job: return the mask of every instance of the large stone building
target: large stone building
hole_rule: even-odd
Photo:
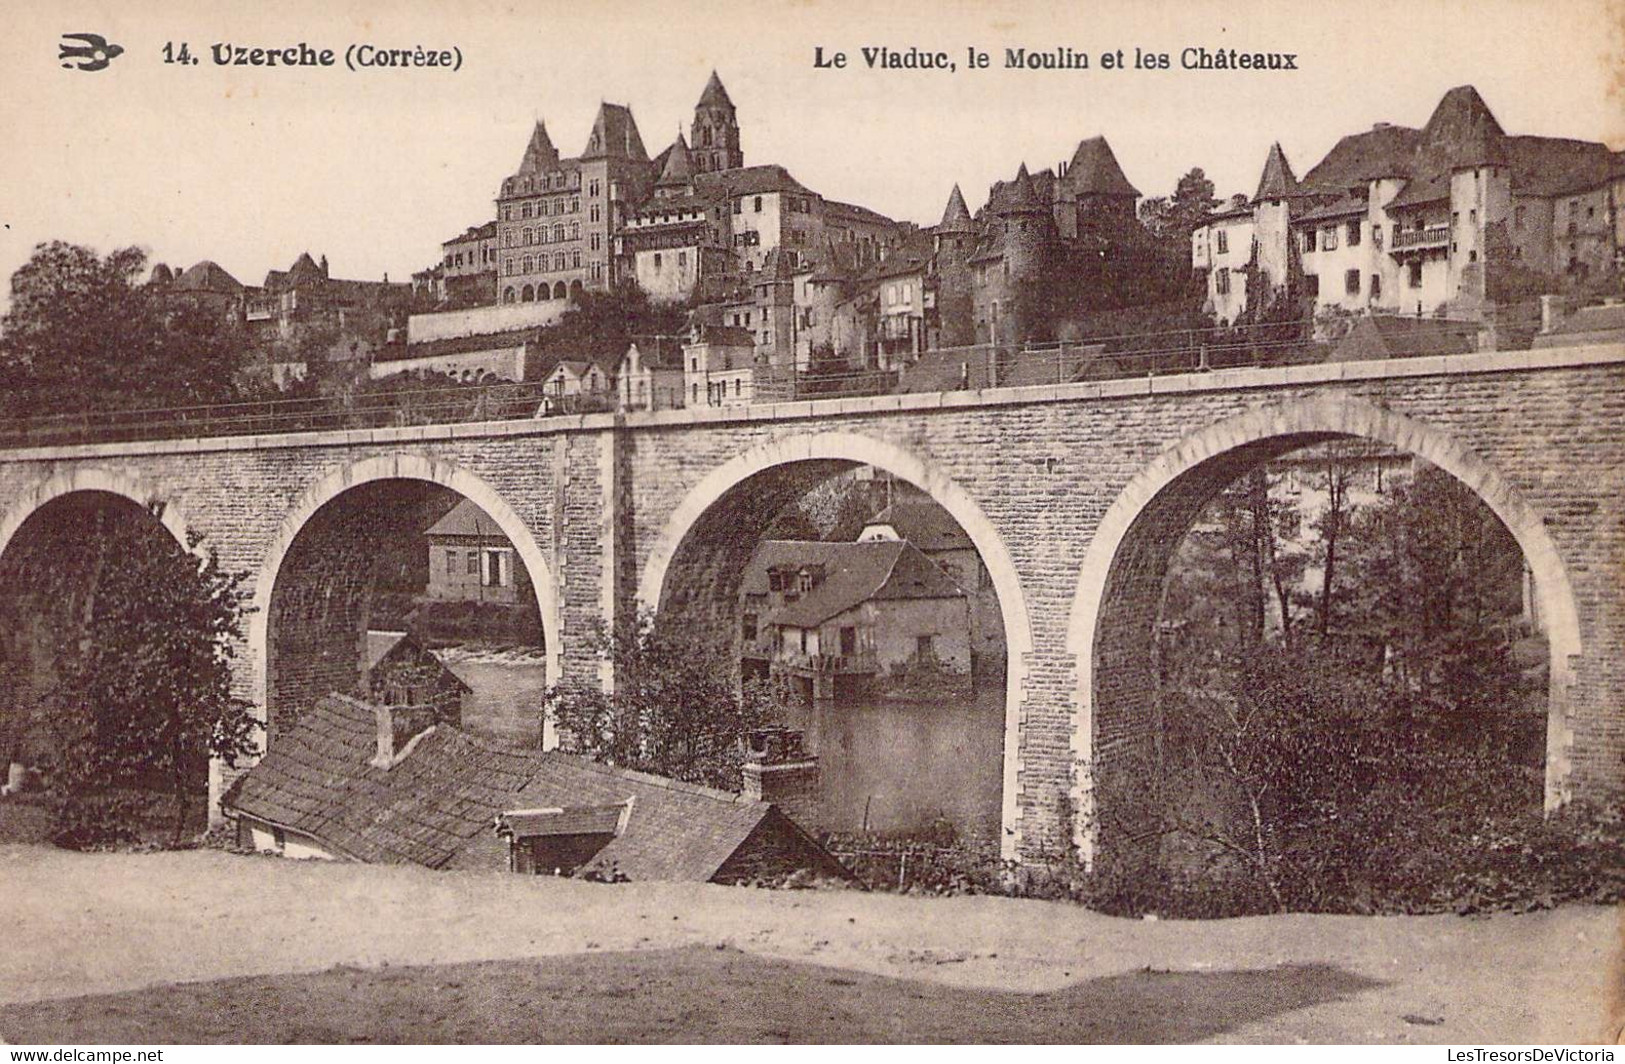
[[[571,158],[560,157],[542,122],[537,121],[518,170],[502,183],[497,201],[498,287],[502,303],[566,298],[587,289],[608,290],[613,279],[611,235],[619,229],[628,203],[641,202],[653,180],[650,162],[629,107],[603,102],[581,155]]]
[[[1518,285],[1556,288],[1618,266],[1625,246],[1625,156],[1600,143],[1540,136],[1507,135],[1472,85],[1447,91],[1422,129],[1379,122],[1370,130],[1345,136],[1299,180],[1278,144],[1271,147],[1252,203],[1222,211],[1192,234],[1192,266],[1205,273],[1207,310],[1225,323],[1262,313],[1280,296],[1291,293],[1323,316],[1367,312],[1478,316],[1488,304],[1519,295]]]
[[[1145,245],[1145,235],[1135,215],[1138,190],[1128,181],[1104,137],[1081,140],[1070,161],[1031,175],[1023,163],[1012,180],[993,184],[986,204],[973,220],[974,243],[967,242],[962,197],[951,195],[939,234],[951,240],[938,248],[938,271],[969,269],[971,323],[968,332],[955,309],[956,320],[944,322],[944,333],[974,336],[975,343],[1025,343],[1052,324],[1057,308],[1042,305],[1046,291],[1097,270],[1099,265],[1130,261]]]

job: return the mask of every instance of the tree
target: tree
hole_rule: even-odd
[[[235,378],[244,361],[245,338],[221,318],[190,307],[164,308],[138,279],[146,266],[146,254],[137,248],[117,249],[102,259],[90,248],[54,241],[37,246],[29,260],[11,277],[11,304],[0,325],[0,376],[6,385],[8,412],[14,416],[134,407],[185,406],[227,401],[235,397]]]
[[[550,693],[547,711],[574,750],[600,761],[732,791],[739,790],[743,743],[749,732],[772,718],[772,701],[763,684],[734,685],[734,670],[722,654],[686,633],[643,617],[636,627],[624,626],[610,634],[598,633],[595,639],[600,657],[614,668],[616,679],[614,692],[560,685]]]
[[[230,664],[242,635],[246,574],[229,572],[191,535],[185,549],[154,527],[162,512],[155,504],[147,521],[131,521],[128,514],[101,505],[72,515],[77,519],[27,537],[7,551],[0,580],[32,609],[47,613],[55,684],[39,695],[32,721],[52,734],[46,784],[56,804],[60,842],[81,845],[132,835],[136,794],[167,793],[174,802],[173,842],[178,843],[212,756],[231,764],[255,750],[258,723],[248,703],[232,695]]]
[[[1219,203],[1215,196],[1215,186],[1200,167],[1195,167],[1179,178],[1172,196],[1151,198],[1141,202],[1140,218],[1154,238],[1169,243],[1178,242],[1181,252],[1188,254],[1190,233],[1202,224]]]

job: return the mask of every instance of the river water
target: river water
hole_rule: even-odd
[[[926,701],[887,699],[840,700],[792,710],[786,723],[804,730],[807,748],[820,758],[821,828],[838,832],[919,833],[947,824],[962,838],[997,839],[1001,822],[1005,684],[998,678],[980,683],[972,695]]]
[[[804,731],[807,749],[820,758],[821,822],[805,826],[840,832],[919,833],[948,824],[961,838],[997,839],[1000,828],[1004,726],[1004,685],[1001,675],[982,680],[973,694],[931,700],[851,699],[789,709],[785,723]],[[536,746],[545,689],[545,664],[536,660],[486,660],[476,656],[450,659],[447,664],[474,690],[463,707],[463,726],[472,733],[510,744]]]

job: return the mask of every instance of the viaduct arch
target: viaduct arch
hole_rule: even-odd
[[[1086,857],[1094,851],[1100,816],[1115,814],[1096,805],[1099,770],[1119,750],[1133,745],[1150,714],[1146,691],[1156,690],[1152,654],[1144,638],[1158,615],[1164,581],[1173,552],[1205,504],[1243,472],[1300,447],[1336,438],[1358,437],[1386,444],[1430,462],[1470,488],[1512,533],[1533,573],[1550,645],[1545,805],[1549,811],[1569,801],[1572,731],[1568,717],[1568,691],[1573,679],[1572,662],[1582,649],[1579,613],[1567,569],[1543,519],[1488,462],[1437,428],[1347,395],[1326,395],[1255,409],[1192,434],[1154,459],[1124,486],[1095,529],[1078,574],[1065,645],[1076,667],[1072,745],[1075,769],[1072,791],[1074,841]]]
[[[308,488],[289,510],[266,548],[254,585],[253,610],[248,620],[247,641],[251,665],[250,698],[262,712],[267,712],[271,604],[278,575],[298,535],[322,507],[349,490],[371,482],[396,479],[424,481],[453,490],[478,505],[498,525],[524,563],[534,589],[543,630],[548,684],[555,683],[559,676],[561,647],[556,586],[552,570],[528,526],[510,504],[485,480],[454,463],[415,454],[399,453],[370,457],[338,469]],[[549,727],[544,735],[544,745],[551,747],[556,741]]]
[[[805,463],[840,463],[847,467],[862,464],[886,471],[918,487],[949,512],[971,539],[994,583],[1003,620],[1007,651],[1003,769],[1001,852],[1011,859],[1020,853],[1019,792],[1022,705],[1027,663],[1033,648],[1033,638],[1019,571],[998,530],[973,497],[944,471],[916,453],[885,440],[853,432],[824,432],[791,435],[752,449],[715,468],[690,489],[666,521],[642,569],[637,592],[637,607],[654,613],[664,602],[669,573],[682,545],[715,505],[753,477]]]

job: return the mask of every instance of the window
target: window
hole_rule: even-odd
[[[1459,224],[1459,211],[1453,211],[1451,215],[1451,227],[1454,228]]]
[[[1351,269],[1346,271],[1345,278],[1345,293],[1349,295],[1359,295],[1361,288],[1361,272],[1357,269]]]
[[[1226,230],[1220,229],[1216,235],[1216,248],[1218,254],[1226,254],[1228,251],[1228,234]]]
[[[906,282],[902,285],[901,294],[901,302],[907,304],[912,302],[912,286],[911,282]]]
[[[588,193],[589,197],[597,197],[600,193],[600,182],[596,179],[589,182]]]
[[[532,204],[529,202],[525,202],[521,208],[521,218],[527,219],[532,217]]]
[[[601,234],[595,232],[590,235],[589,245],[590,249],[596,251],[601,249]]]
[[[1373,273],[1370,279],[1370,290],[1369,295],[1370,299],[1374,301],[1381,297],[1381,275]]]
[[[687,264],[686,252],[678,252],[677,262],[678,268],[684,268]]]
[[[1321,232],[1321,246],[1322,250],[1333,250],[1337,248],[1338,244],[1337,230],[1334,228],[1327,228]]]
[[[761,196],[754,197],[753,210],[754,213],[761,213],[762,210],[763,200]]]
[[[601,210],[599,206],[595,204],[589,208],[589,221],[595,223],[601,221]]]
[[[657,252],[653,256],[653,267],[656,269],[660,269],[662,265],[662,257],[661,253]]]
[[[455,575],[458,558],[458,551],[454,549],[447,549],[445,553],[445,571],[447,576]]]
[[[857,652],[856,627],[844,626],[840,630],[840,652],[842,656],[854,656]]]
[[[1347,239],[1347,246],[1354,247],[1361,245],[1361,223],[1357,220],[1348,222],[1346,231]]]
[[[570,223],[569,236],[570,240],[579,240],[581,236],[581,226],[579,222]]]
[[[1311,253],[1315,251],[1316,235],[1313,230],[1303,231],[1301,244],[1303,253]]]
[[[915,654],[917,658],[926,659],[934,656],[933,641],[933,635],[916,635],[916,643]]]
[[[1230,290],[1230,281],[1229,270],[1226,268],[1219,268],[1215,273],[1214,284],[1216,293],[1220,295],[1228,294]]]
[[[582,254],[580,250],[576,250],[571,253],[571,260],[572,268],[579,269],[582,264]]]
[[[733,202],[733,213],[737,215],[742,213],[744,201],[742,199]]]
[[[479,571],[479,552],[471,550],[467,552],[466,563],[466,575],[478,575]]]
[[[1419,288],[1422,284],[1422,264],[1420,260],[1414,260],[1408,264],[1408,283],[1411,288]]]
[[[1312,298],[1318,298],[1320,293],[1319,275],[1310,274],[1305,276],[1304,279],[1306,294]]]
[[[572,197],[569,201],[569,211],[572,213],[578,213],[580,209],[580,202],[579,197]]]
[[[1473,263],[1477,261],[1478,253],[1476,249],[1471,249],[1468,254],[1468,259],[1469,263]]]
[[[552,227],[553,242],[563,242],[565,239],[565,228],[563,224],[558,224]]]

